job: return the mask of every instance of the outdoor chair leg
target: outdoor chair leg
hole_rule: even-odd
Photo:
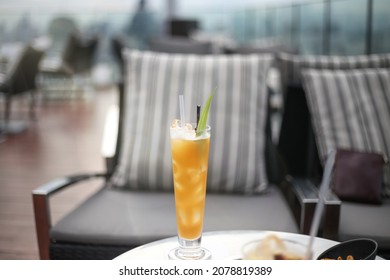
[[[40,259],[45,260],[50,259],[50,233],[49,233],[51,225],[51,220],[48,199],[45,195],[33,195],[33,202],[35,217],[36,231],[38,243]]]
[[[31,98],[29,111],[29,115],[30,119],[35,121],[37,119],[36,114],[36,92],[37,91],[33,90],[31,91],[30,92]]]
[[[11,98],[8,94],[6,97],[5,104],[4,122],[4,126],[7,127],[10,119],[11,105]]]

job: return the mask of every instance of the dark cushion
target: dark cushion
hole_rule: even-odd
[[[123,245],[136,246],[163,238],[177,235],[175,218],[174,195],[168,192],[143,192],[105,188],[98,192],[56,224],[51,231],[51,238],[56,241],[87,243],[91,244],[96,243],[110,245]],[[293,232],[299,232],[293,216],[286,203],[279,189],[271,185],[263,195],[253,195],[207,194],[205,214],[204,231],[227,230],[271,230]]]
[[[334,168],[333,191],[342,201],[350,201],[373,204],[381,204],[382,200],[381,195],[384,162],[383,155],[375,153],[361,152],[343,149],[338,149],[335,160]]]

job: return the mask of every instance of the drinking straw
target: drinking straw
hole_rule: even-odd
[[[329,185],[333,168],[335,157],[335,151],[331,150],[328,155],[325,166],[322,181],[320,187],[318,201],[315,210],[313,221],[311,226],[309,243],[307,248],[306,257],[307,259],[311,259],[312,255],[312,250],[314,239],[314,237],[318,234],[318,230],[323,210],[324,206],[324,202],[329,189]]]
[[[184,115],[185,117],[184,110],[184,95],[179,95],[179,102],[180,114],[181,126],[182,128],[185,124],[185,122]]]
[[[198,125],[200,117],[201,106],[199,105],[197,105],[197,115],[196,122],[196,126],[195,130],[197,130]]]

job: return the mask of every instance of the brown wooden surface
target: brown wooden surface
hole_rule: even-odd
[[[104,171],[105,167],[100,151],[105,115],[109,106],[116,103],[117,94],[115,89],[109,89],[92,92],[89,97],[81,99],[61,100],[41,100],[37,107],[37,120],[28,122],[28,103],[22,99],[15,102],[11,115],[12,119],[27,120],[29,125],[28,129],[20,134],[8,135],[4,140],[0,140],[0,259],[38,259],[39,257],[33,212],[32,195],[32,190],[49,181],[56,178],[77,173]],[[98,180],[77,185],[64,192],[57,193],[50,201],[53,223],[101,186],[102,182]],[[3,104],[0,100],[0,114],[3,114]]]

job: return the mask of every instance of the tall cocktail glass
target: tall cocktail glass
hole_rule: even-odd
[[[208,125],[205,130],[196,134],[194,129],[195,125],[191,125],[187,124],[182,126],[175,124],[171,126],[170,131],[172,155],[176,216],[178,235],[179,247],[172,250],[169,254],[170,259],[186,259],[191,260],[204,259],[208,259],[212,256],[209,251],[201,247],[201,240],[203,227],[204,209],[205,205],[207,176],[210,139],[210,133],[211,129]]]

